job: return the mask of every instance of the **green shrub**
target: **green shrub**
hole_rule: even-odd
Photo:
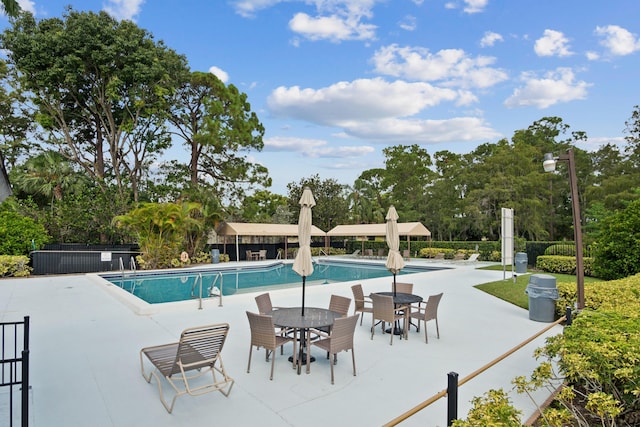
[[[543,412],[545,424],[550,426],[585,425],[613,426],[618,425],[636,425],[640,412],[640,366],[638,362],[640,351],[640,273],[623,279],[605,282],[590,282],[585,284],[585,308],[575,318],[571,326],[565,328],[564,333],[548,338],[544,347],[536,350],[536,356],[545,359],[528,380],[521,376],[513,380],[518,393],[526,393],[542,387],[549,389],[555,388],[558,379],[562,380],[564,387],[556,397],[552,406]],[[559,282],[558,287],[560,295],[559,307],[571,306],[575,300],[576,285],[568,282]],[[554,364],[558,369],[558,373],[553,369]]]
[[[454,427],[482,427],[489,426],[512,427],[522,427],[520,421],[521,411],[514,408],[505,392],[501,390],[490,390],[485,393],[483,397],[477,397],[472,400],[473,405],[469,412],[466,420],[455,420],[451,425]]]
[[[26,256],[22,256],[0,255],[0,277],[25,277],[30,275],[32,268],[28,266],[29,258]]]
[[[13,211],[0,211],[0,255],[27,255],[34,246],[38,248],[49,241],[49,237],[43,225],[28,217],[23,216]]]
[[[640,240],[640,199],[629,203],[625,209],[610,215],[602,220],[601,231],[595,246],[595,260],[594,269],[597,277],[610,280],[629,276],[640,272],[640,252],[637,247]]]
[[[612,281],[593,282],[585,283],[584,287],[585,301],[585,308],[596,310],[603,309],[609,310],[622,311],[632,316],[640,315],[640,274],[626,278]],[[564,314],[565,307],[573,307],[577,299],[576,295],[577,291],[575,283],[563,282],[557,283],[559,298],[556,304],[560,314]]]
[[[560,274],[565,274],[576,275],[576,260],[575,256],[545,255],[537,257],[536,265],[536,269],[546,272]],[[584,274],[589,277],[593,277],[593,258],[587,257],[583,257],[584,267]]]
[[[440,248],[422,248],[417,255],[421,258],[427,258],[431,259],[435,258],[439,253],[444,254],[445,258],[453,258],[456,251],[454,249]]]

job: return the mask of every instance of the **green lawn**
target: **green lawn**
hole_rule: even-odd
[[[494,296],[528,310],[528,296],[525,292],[531,274],[521,275],[517,275],[515,284],[511,275],[511,271],[507,271],[506,275],[507,279],[478,285],[475,287]],[[564,282],[576,283],[576,277],[572,275],[544,273],[556,277],[557,283]],[[481,269],[496,270],[502,271],[502,265],[493,266],[484,267]],[[590,277],[585,277],[585,282],[594,282],[600,280]],[[528,272],[534,274],[535,272]]]

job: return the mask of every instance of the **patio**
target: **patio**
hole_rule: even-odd
[[[378,329],[374,338],[370,339],[370,315],[366,315],[362,326],[356,326],[355,345],[357,376],[352,376],[350,355],[342,353],[335,368],[335,386],[330,384],[329,364],[320,350],[314,350],[317,361],[312,364],[310,374],[297,375],[286,360],[292,346],[285,347],[285,356],[277,355],[273,382],[269,380],[270,363],[265,363],[263,350],[254,354],[250,374],[246,372],[250,333],[245,310],[256,312],[255,292],[224,297],[222,308],[216,299],[206,301],[201,311],[196,301],[159,307],[153,314],[137,315],[112,294],[113,289],[86,275],[54,276],[0,280],[0,320],[15,321],[28,314],[31,318],[31,381],[30,426],[155,426],[256,425],[281,426],[382,425],[447,387],[447,373],[454,371],[462,378],[504,353],[548,325],[529,320],[528,312],[473,288],[476,284],[502,279],[503,272],[478,270],[470,263],[446,263],[450,269],[402,277],[414,283],[414,293],[424,296],[444,292],[439,311],[441,339],[436,339],[434,325],[430,324],[429,344],[425,344],[423,332],[411,331],[407,340],[394,339],[393,347]],[[221,355],[227,371],[236,381],[228,399],[217,392],[197,397],[185,396],[178,399],[171,415],[160,404],[156,383],[147,384],[140,374],[138,353],[141,347],[177,341],[183,328],[219,322],[230,323],[230,333]],[[459,416],[463,418],[470,407],[470,399],[492,389],[512,390],[511,381],[516,375],[529,375],[538,364],[531,354],[544,342],[544,335],[459,389]],[[306,306],[327,307],[331,293],[352,298],[350,287],[357,281],[306,287]],[[408,426],[446,426],[446,399],[442,399],[401,424]],[[300,306],[302,289],[298,288],[271,291],[274,306]],[[391,277],[361,281],[365,293],[390,290]],[[523,421],[534,412],[535,406],[528,398],[511,392],[510,396],[515,406],[523,411]],[[6,401],[0,404],[0,419],[7,420]],[[562,327],[553,328],[548,334],[560,333]],[[542,393],[537,397],[540,404],[547,396]],[[435,263],[423,260],[414,260],[410,263]]]

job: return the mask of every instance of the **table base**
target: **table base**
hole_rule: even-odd
[[[307,365],[306,364],[307,357],[305,353],[302,354],[302,359],[298,359],[300,360],[299,364],[303,365]],[[314,356],[310,356],[309,360],[311,361],[309,362],[315,362],[316,360]],[[293,363],[293,356],[289,356],[288,361]]]

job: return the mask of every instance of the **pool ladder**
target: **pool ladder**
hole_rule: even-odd
[[[133,294],[135,290],[137,283],[135,279],[136,273],[136,268],[135,259],[131,255],[129,265],[130,274],[134,279],[131,281],[133,282],[131,292]],[[122,286],[124,289],[124,281],[127,277],[126,272],[124,268],[124,264],[121,256],[119,259],[119,267],[121,272],[122,282]]]
[[[135,261],[133,255],[130,259],[129,265],[129,269],[131,272],[131,274],[135,276],[136,272],[136,266]],[[126,275],[123,261],[121,256],[119,259],[119,267],[121,272],[122,278],[123,280],[126,276]]]
[[[218,307],[222,307],[222,290],[223,279],[222,272],[218,272],[214,277],[211,287],[209,287],[208,292],[208,297],[216,296],[216,292],[213,290],[216,289],[217,291],[217,295],[219,299]],[[194,281],[191,292],[191,296],[195,298],[195,289],[197,285],[199,289],[198,296],[199,301],[198,308],[200,311],[202,308],[202,296],[203,280],[202,273],[198,273]],[[219,288],[215,285],[219,277],[220,281],[220,286]]]

